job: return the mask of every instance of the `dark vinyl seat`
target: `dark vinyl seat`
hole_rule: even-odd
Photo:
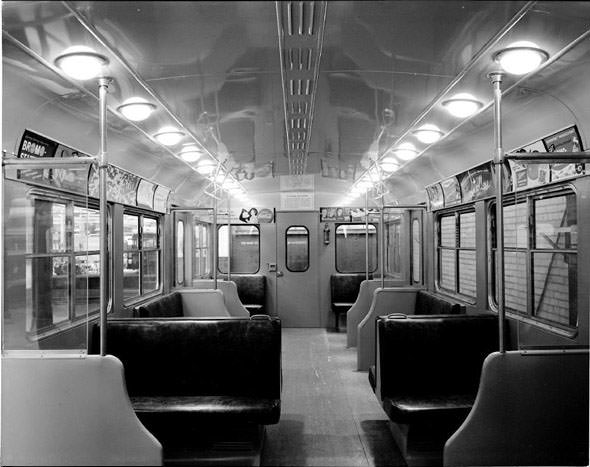
[[[361,282],[366,279],[366,273],[352,273],[350,274],[333,274],[330,278],[331,300],[331,309],[335,316],[335,329],[339,328],[340,315],[347,312],[356,301],[359,291]],[[369,279],[372,279],[372,274],[369,274]]]
[[[261,314],[265,314],[266,290],[266,277],[261,274],[232,274],[230,277],[232,281],[236,284],[239,298],[241,302],[251,315]]]

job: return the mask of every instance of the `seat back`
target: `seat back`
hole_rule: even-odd
[[[417,293],[414,314],[417,315],[431,315],[454,314],[465,314],[466,310],[465,305],[451,299],[431,292],[426,290],[421,290]]]
[[[159,318],[170,317],[179,317],[183,316],[183,307],[181,295],[177,292],[174,292],[167,295],[160,296],[149,302],[141,305],[136,308],[136,315],[142,318],[155,317]]]
[[[444,466],[502,466],[525,465],[588,465],[589,441],[589,392],[588,388],[589,368],[589,356],[587,351],[579,353],[549,352],[533,352],[524,354],[518,351],[510,351],[503,354],[496,352],[487,357],[484,363],[479,390],[472,410],[463,425],[447,440],[444,451]]]
[[[281,376],[281,327],[279,319],[243,319],[239,318],[223,319],[151,319],[123,318],[107,320],[107,352],[117,357],[123,362],[129,396],[227,396],[280,398]],[[92,336],[92,349],[99,349],[98,326],[94,325]]]
[[[483,361],[486,356],[498,348],[497,316],[491,314],[479,315],[407,316],[379,318],[377,322],[378,343],[377,370],[381,397],[459,394],[476,393]]]
[[[236,283],[239,298],[242,304],[246,307],[253,305],[258,305],[264,308],[266,297],[266,277],[261,274],[236,275],[232,274],[230,280]],[[257,313],[261,313],[263,311],[257,311]]]
[[[353,273],[351,274],[334,274],[330,276],[331,298],[331,303],[349,303],[353,304],[356,300],[358,295],[361,283],[366,279],[366,274]],[[372,274],[370,274],[368,279],[372,279]]]

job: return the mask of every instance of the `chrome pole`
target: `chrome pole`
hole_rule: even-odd
[[[231,229],[230,206],[230,195],[231,194],[227,193],[227,213],[228,217],[227,221],[228,229],[228,251],[227,276],[227,280],[230,281],[231,279],[231,254],[232,242]]]
[[[369,248],[368,225],[368,189],[365,193],[365,277],[367,281],[369,278]]]
[[[504,268],[504,238],[503,215],[503,169],[504,157],[502,147],[501,106],[502,93],[501,86],[503,74],[500,72],[493,72],[488,75],[493,87],[494,117],[494,158],[496,185],[496,226],[495,230],[496,236],[496,285],[498,306],[499,344],[499,352],[505,353],[505,344],[504,327],[505,319]]]
[[[217,199],[215,196],[214,200],[213,211],[213,221],[212,244],[213,249],[212,256],[212,265],[214,285],[214,289],[218,289],[217,280],[218,282],[217,266],[218,262],[217,253],[217,240],[218,236],[217,227]]]
[[[107,115],[107,99],[108,87],[112,79],[107,77],[103,77],[99,79],[99,112],[100,134],[99,171],[99,210],[101,231],[100,242],[100,355],[105,356],[106,352],[108,293],[108,232],[107,177],[108,158],[107,155],[107,129],[106,125]]]
[[[385,237],[384,214],[384,198],[382,195],[381,200],[380,225],[380,238],[381,236],[380,246],[381,252],[380,250],[381,272],[381,288],[385,288],[385,244],[386,246]]]

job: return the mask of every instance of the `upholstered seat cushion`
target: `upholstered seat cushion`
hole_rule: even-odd
[[[131,401],[134,409],[141,419],[162,419],[175,417],[184,419],[188,422],[204,422],[211,420],[218,422],[229,422],[236,421],[263,424],[273,424],[278,422],[280,415],[280,399],[230,396],[169,396],[163,397],[154,396],[150,397],[132,397]]]
[[[263,313],[264,306],[266,298],[266,277],[263,275],[254,274],[250,275],[243,274],[245,275],[231,275],[231,281],[235,282],[237,287],[239,299],[244,306],[246,308],[254,314]]]
[[[467,394],[439,394],[416,396],[404,396],[388,397],[384,398],[382,405],[389,418],[393,421],[399,423],[411,423],[425,421],[431,422],[444,420],[449,421],[457,420],[460,421],[464,420],[473,405],[475,398],[475,393]]]
[[[146,304],[137,307],[137,315],[142,318],[153,317],[157,318],[178,317],[183,316],[182,296],[177,292],[173,292],[173,293],[160,297]]]

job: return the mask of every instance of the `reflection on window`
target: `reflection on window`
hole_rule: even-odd
[[[291,226],[286,231],[285,237],[286,241],[286,268],[292,272],[305,272],[309,267],[309,232],[307,228],[302,226]]]
[[[37,332],[49,330],[52,326],[70,322],[99,311],[99,283],[100,263],[99,250],[100,226],[98,210],[77,205],[70,200],[56,202],[37,198],[34,202],[33,235],[33,247],[32,254],[27,254],[25,263],[27,299],[26,328],[27,332]]]
[[[401,221],[398,220],[393,222],[386,224],[387,240],[387,272],[396,277],[400,277],[402,268],[401,263]]]
[[[422,244],[420,222],[417,218],[412,221],[412,283],[416,284],[422,282],[421,264]]]
[[[218,270],[222,273],[228,273],[228,262],[232,273],[236,273],[253,274],[258,272],[260,261],[260,233],[257,225],[231,225],[231,240],[228,235],[228,226],[224,225],[218,228],[218,247],[219,251],[218,266]],[[231,242],[231,256],[229,255],[230,247]]]
[[[158,219],[141,214],[125,213],[123,217],[123,268],[124,276],[123,291],[124,301],[130,301],[148,293],[158,290],[160,286],[160,256],[159,223]]]
[[[210,273],[209,252],[209,230],[207,224],[201,223],[195,223],[193,231],[194,237],[194,248],[193,271],[193,279],[199,279],[208,277]]]
[[[577,249],[578,239],[576,195],[569,191],[565,193],[542,195],[529,194],[526,199],[503,206],[505,251],[504,255],[505,273],[505,302],[507,310],[529,316],[542,321],[570,328],[577,326]],[[498,297],[495,288],[496,246],[495,231],[492,230],[491,254],[493,261],[490,268],[491,281],[494,300]],[[491,225],[495,225],[495,207],[490,210],[492,221]],[[529,217],[532,221],[533,232],[529,235]]]
[[[439,237],[437,246],[438,256],[438,285],[440,289],[450,292],[474,298],[476,297],[476,270],[475,215],[474,211],[447,213],[438,218]]]
[[[176,282],[178,286],[184,283],[184,221],[178,220],[176,228]]]
[[[366,271],[366,237],[368,233],[368,255],[369,263],[368,272],[371,273],[375,272],[377,268],[377,232],[376,228],[373,224],[369,224],[367,230],[365,224],[342,224],[337,226],[335,235],[336,255],[336,270],[341,273],[361,273]]]

